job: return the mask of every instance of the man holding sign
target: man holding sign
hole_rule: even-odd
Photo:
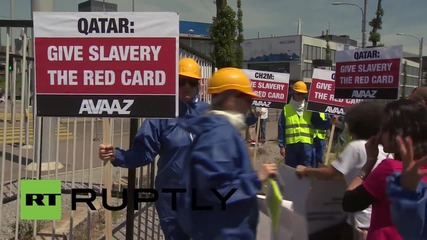
[[[328,130],[331,125],[328,118],[324,120],[320,117],[319,113],[307,111],[305,98],[308,92],[307,85],[302,81],[297,81],[293,86],[293,95],[290,101],[290,103],[286,104],[280,115],[280,118],[278,122],[278,142],[280,150],[280,154],[285,158],[285,164],[294,168],[298,165],[311,166],[315,165],[313,157],[313,147],[314,129]]]
[[[155,185],[159,193],[159,197],[156,203],[156,209],[160,219],[160,223],[166,240],[180,240],[189,239],[181,229],[176,219],[176,214],[172,207],[172,194],[161,192],[161,189],[168,188],[178,188],[182,187],[180,183],[182,168],[180,159],[184,157],[185,147],[191,144],[191,138],[190,134],[178,127],[178,119],[151,119],[144,121],[132,144],[131,149],[127,150],[116,148],[102,144],[99,149],[99,157],[103,160],[110,160],[114,166],[129,168],[136,168],[147,165],[153,162],[156,156],[160,155],[158,162],[158,170]],[[199,81],[201,78],[200,66],[192,59],[188,58],[180,59],[179,66],[179,78],[180,118],[199,115],[209,108],[209,104],[198,101]]]

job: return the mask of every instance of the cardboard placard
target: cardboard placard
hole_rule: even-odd
[[[252,103],[253,106],[279,109],[283,109],[284,106],[287,102],[288,96],[289,82],[290,74],[286,73],[282,73],[265,71],[252,70],[246,69],[242,69],[251,81],[252,87],[259,97],[258,99],[254,99]]]
[[[340,98],[365,99],[398,99],[401,70],[401,61],[403,53],[402,45],[397,46],[383,47],[338,51],[336,53],[335,97]]]
[[[120,117],[173,118],[179,115],[178,102],[179,15],[173,12],[142,12],[138,13],[116,12],[34,12],[35,75],[35,93],[37,100],[37,116],[48,117]]]
[[[309,92],[307,104],[307,110],[318,112],[326,113],[336,115],[345,115],[345,110],[349,107],[362,101],[361,99],[343,99],[335,98],[334,94],[335,90],[335,81],[334,79],[335,71],[319,69],[313,69],[312,82]]]
[[[264,196],[258,196],[258,200],[260,212],[260,222],[258,228],[258,237],[264,237],[258,239],[303,240],[308,240],[312,236],[328,229],[342,222],[347,218],[347,214],[342,209],[341,203],[346,187],[344,180],[320,181],[313,181],[308,178],[298,178],[294,169],[285,165],[279,165],[279,175],[277,181],[283,196],[281,212],[279,222],[279,227],[276,232],[273,229],[272,221],[268,216],[268,204]],[[259,229],[270,228],[270,233]]]

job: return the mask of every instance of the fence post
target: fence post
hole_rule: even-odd
[[[41,121],[41,151],[39,161],[37,164],[39,164],[38,169],[39,167],[40,172],[50,170],[56,169],[57,168],[55,159],[52,159],[55,155],[57,147],[56,141],[51,141],[55,139],[56,133],[55,128],[55,124],[51,124],[52,122],[50,116],[49,118],[45,117],[38,119],[36,116],[34,120],[35,122],[34,133],[36,133],[38,129],[37,130],[38,123],[37,125],[37,120]],[[32,9],[32,13],[38,11],[49,12],[53,12],[53,0],[32,0],[31,5]],[[34,28],[32,28],[32,36],[34,39]],[[36,108],[32,110],[36,113]]]
[[[128,188],[127,186],[128,193],[126,215],[126,239],[131,240],[133,240],[134,232],[134,211],[135,213],[134,204],[134,197],[133,197],[135,190],[135,186],[136,170],[134,169],[128,169],[128,184],[127,182]],[[129,143],[130,147],[132,146],[132,142],[138,130],[138,119],[132,119],[130,120],[130,124]]]

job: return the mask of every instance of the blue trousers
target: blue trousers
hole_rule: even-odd
[[[287,144],[285,147],[285,164],[291,167],[296,168],[297,165],[302,165],[312,167],[314,167],[313,154],[313,144],[299,143],[295,143],[297,144]]]
[[[260,122],[260,133],[258,141],[261,143],[265,143],[266,139],[266,124],[267,120],[265,119],[261,119]],[[257,131],[257,128],[254,129]]]
[[[317,167],[323,164],[323,159],[325,148],[325,141],[324,139],[320,139],[316,137],[316,138],[313,139],[313,146],[314,144],[313,152],[314,158],[313,156],[314,162],[314,166]]]
[[[164,236],[166,240],[190,240],[190,238],[183,230],[178,222],[177,217],[175,211],[171,209],[171,204],[172,200],[171,193],[162,193],[160,189],[158,189],[159,197],[155,204],[157,212],[159,216],[160,225]]]

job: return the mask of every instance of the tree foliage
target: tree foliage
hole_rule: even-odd
[[[369,23],[369,24],[372,28],[372,31],[370,32],[369,41],[372,42],[372,46],[375,47],[384,46],[381,44],[380,46],[381,37],[380,33],[377,31],[382,29],[382,18],[384,14],[384,11],[381,4],[382,0],[378,0],[378,3],[376,13],[376,17],[372,19]]]
[[[236,54],[236,67],[242,68],[243,58],[243,48],[241,44],[242,44],[244,40],[243,31],[243,14],[241,6],[241,0],[237,0],[237,29]]]
[[[214,44],[214,49],[212,55],[215,62],[217,68],[230,67],[236,67],[236,43],[237,33],[236,29],[237,23],[236,18],[236,14],[232,8],[228,6],[225,0],[217,1],[217,15],[218,16],[214,17],[212,26],[209,31],[210,31],[210,36]]]

